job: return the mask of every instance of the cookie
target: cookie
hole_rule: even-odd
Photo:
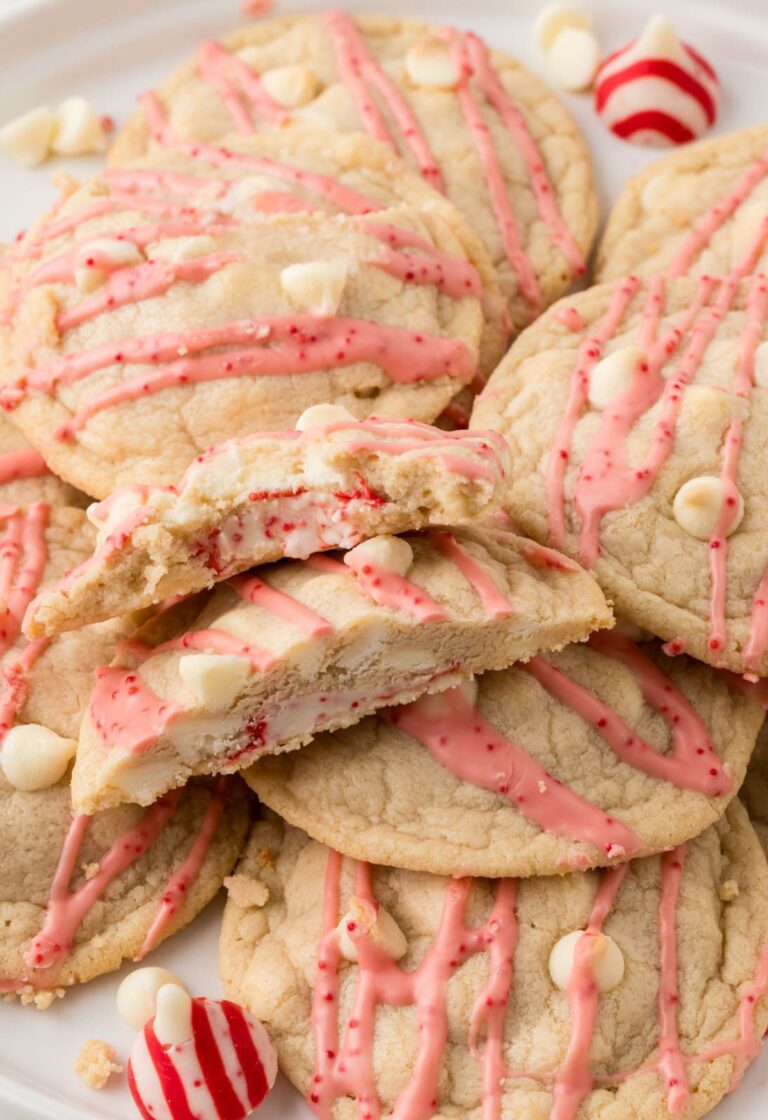
[[[66,779],[45,790],[30,792],[15,791],[0,773],[0,992],[45,1006],[61,990],[118,968],[126,960],[139,958],[189,922],[214,897],[235,862],[247,830],[249,813],[242,785],[234,779],[224,779],[216,786],[194,784],[170,794],[146,811],[129,805],[91,818],[72,815],[69,786]]]
[[[414,208],[400,206],[367,216],[300,212],[256,215],[246,199],[224,214],[207,177],[169,178],[159,171],[126,182],[122,172],[106,172],[70,195],[19,242],[11,301],[13,317],[0,349],[0,403],[60,476],[101,499],[120,485],[174,485],[197,454],[226,439],[291,426],[307,406],[327,402],[345,404],[354,415],[433,420],[477,371],[483,316],[480,278],[448,224],[432,214],[428,225]]]
[[[463,675],[508,664],[611,625],[611,613],[594,581],[569,562],[503,531],[465,529],[405,537],[375,537],[343,555],[317,554],[308,560],[267,566],[219,585],[202,606],[191,599],[161,615],[123,649],[111,667],[100,671],[81,731],[73,784],[74,802],[79,812],[90,812],[125,801],[148,804],[192,775],[242,770],[258,756],[299,747],[318,732],[351,725],[378,708],[457,684]]]
[[[669,660],[656,644],[639,646],[617,631],[596,634],[589,642],[478,678],[473,686],[424,697],[405,707],[389,709],[348,729],[319,737],[301,751],[258,761],[244,776],[263,803],[314,838],[354,858],[446,875],[461,873],[487,877],[551,875],[652,854],[690,839],[718,819],[739,789],[764,716],[762,706],[735,693],[707,667],[684,657]]]
[[[584,291],[546,314],[517,341],[474,406],[471,425],[498,430],[510,441],[515,467],[507,499],[508,511],[529,535],[563,550],[592,570],[621,616],[673,643],[671,649],[734,671],[768,675],[768,499],[764,432],[768,426],[767,333],[768,287],[761,275],[740,282],[733,278],[668,279],[658,276],[645,280],[634,277]]]
[[[734,272],[745,275],[766,270],[768,258],[768,126],[760,125],[691,145],[648,166],[629,180],[609,217],[597,255],[596,278],[603,282],[631,274],[647,276],[660,271],[669,276],[726,275]]]
[[[352,548],[367,537],[422,528],[430,524],[461,524],[495,512],[501,502],[504,481],[510,467],[507,445],[497,433],[449,433],[410,421],[358,420],[339,406],[316,406],[298,418],[296,431],[254,434],[213,449],[198,458],[176,487],[139,487],[117,490],[104,502],[90,508],[88,515],[98,527],[98,547],[89,559],[36,599],[26,614],[26,632],[36,638],[142,608],[171,597],[191,594],[253,566],[289,557],[302,559],[327,548]]]
[[[84,506],[88,501],[87,497],[52,474],[41,454],[33,448],[18,429],[0,413],[0,503],[25,505],[40,501],[55,505]]]
[[[499,274],[514,326],[519,330],[562,293],[581,272],[597,226],[597,204],[589,154],[574,121],[549,88],[514,59],[488,47],[474,34],[393,17],[352,17],[338,11],[265,21],[204,45],[154,93],[147,96],[112,148],[112,162],[125,162],[155,145],[167,148],[194,142],[215,143],[234,128],[242,133],[279,128],[298,119],[318,130],[364,132],[387,144],[461,209],[486,245]]]
[[[764,725],[763,729],[758,737],[757,744],[751,760],[744,785],[741,792],[741,798],[749,813],[751,821],[766,853],[768,853],[768,726]]]
[[[618,1120],[668,1120],[669,1114],[701,1117],[738,1081],[747,1063],[757,1055],[767,1022],[768,866],[743,808],[735,801],[723,820],[683,847],[603,872],[542,879],[457,880],[349,862],[274,818],[257,824],[235,880],[241,888],[226,906],[219,959],[225,992],[261,1018],[275,1041],[283,1071],[309,1097],[318,1116],[349,1120],[366,1108],[373,1115],[474,1120],[512,1116],[562,1120],[599,1115]],[[255,889],[249,901],[244,884],[260,885],[261,903]]]
[[[369,215],[403,204],[416,210],[427,226],[437,218],[436,237],[441,238],[440,225],[447,225],[480,276],[485,325],[481,341],[479,371],[485,377],[491,373],[507,348],[510,325],[506,304],[490,254],[458,208],[403,163],[388,146],[360,133],[336,133],[299,124],[270,133],[224,135],[216,144],[180,146],[151,151],[125,169],[111,173],[114,180],[132,183],[161,171],[170,184],[175,174],[182,191],[186,176],[214,178],[220,206],[231,206],[242,220],[265,213],[314,212]]]

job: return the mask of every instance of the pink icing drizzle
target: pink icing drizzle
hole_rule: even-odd
[[[208,41],[199,46],[198,63],[201,78],[213,87],[229,112],[236,129],[246,134],[255,131],[253,123],[233,84],[233,80],[247,98],[251,108],[271,124],[281,126],[289,120],[289,114],[271,98],[259,77],[240,59],[226,50],[218,42]]]
[[[341,572],[345,567],[353,571],[362,592],[378,605],[408,614],[419,622],[439,622],[447,619],[448,615],[424,590],[397,573],[360,558],[352,552],[347,554],[344,563],[336,570]],[[322,558],[314,556],[310,563]]]
[[[499,589],[493,579],[485,570],[465,549],[460,546],[453,535],[448,532],[430,532],[429,539],[442,554],[452,561],[476,591],[483,607],[489,616],[495,618],[509,616],[515,613],[512,605]]]
[[[176,703],[164,701],[155,694],[137,673],[114,667],[103,667],[96,670],[96,681],[89,703],[90,717],[99,736],[106,745],[131,753],[141,753],[153,746],[157,739],[182,710]]]
[[[667,1106],[671,1115],[677,1115],[684,1111],[690,1096],[690,1090],[685,1060],[680,1048],[678,1021],[678,955],[676,925],[676,914],[686,850],[684,845],[661,855],[661,896],[659,910],[659,927],[661,970],[658,1001],[659,1021],[659,1072],[665,1081],[668,1091]]]
[[[564,306],[553,311],[553,317],[556,321],[560,322],[569,330],[574,332],[582,330],[584,325],[581,315],[577,308],[572,306]]]
[[[232,585],[239,595],[247,601],[259,606],[301,629],[308,637],[317,638],[333,632],[334,628],[331,623],[294,598],[274,588],[257,576],[243,576],[233,580]]]
[[[50,473],[46,464],[41,455],[36,450],[29,448],[0,454],[0,485],[20,480],[43,477]]]
[[[433,285],[453,299],[460,299],[470,295],[480,298],[482,294],[482,283],[475,267],[468,261],[437,250],[425,239],[412,231],[400,228],[392,224],[367,222],[364,227],[366,233],[382,241],[384,251],[378,255],[370,258],[369,262],[405,282]],[[419,254],[405,254],[397,251],[408,247],[420,250]]]

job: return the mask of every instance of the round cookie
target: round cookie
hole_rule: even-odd
[[[360,1108],[381,1106],[381,1116],[444,1117],[466,1120],[504,1116],[668,1120],[670,1112],[695,1120],[718,1102],[757,1053],[767,1021],[765,944],[768,933],[768,867],[743,808],[735,801],[723,820],[685,847],[602,873],[517,881],[455,880],[379,867],[355,866],[273,818],[257,825],[232,885],[223,925],[220,964],[225,991],[263,1020],[277,1046],[282,1068],[323,1116],[352,1120]],[[578,940],[574,981],[567,992],[557,989],[548,969],[550,954],[561,939],[588,926],[591,936]],[[569,974],[561,945],[556,955],[561,984]]]
[[[664,850],[701,832],[722,814],[740,786],[764,715],[761,706],[736,694],[708,668],[687,658],[668,659],[656,645],[639,647],[620,634],[598,634],[591,641],[476,679],[477,699],[459,690],[437,694],[335,733],[320,736],[301,751],[260,760],[246,772],[246,780],[266,805],[314,838],[354,858],[446,875],[458,873],[490,877],[558,874]]]
[[[596,279],[602,282],[633,274],[648,276],[659,271],[669,275],[722,275],[738,271],[743,275],[766,270],[768,260],[768,126],[761,125],[691,145],[649,165],[628,181],[609,217],[597,254]]]
[[[247,198],[220,208],[209,178],[185,176],[183,186],[159,172],[126,181],[107,172],[71,194],[20,243],[9,301],[14,313],[0,358],[0,402],[59,475],[100,498],[121,484],[173,484],[199,452],[228,438],[256,431],[288,428],[310,404],[344,403],[357,417],[376,415],[432,420],[476,374],[483,323],[480,279],[449,225],[431,213],[428,227],[416,210],[402,206],[366,216],[317,213],[255,214]]]
[[[183,191],[184,175],[215,179],[222,193],[242,221],[263,213],[304,212],[371,214],[404,204],[417,210],[422,221],[432,230],[439,244],[442,226],[447,226],[480,276],[485,322],[480,354],[480,373],[487,378],[508,348],[509,319],[496,271],[487,249],[457,207],[402,162],[387,145],[359,133],[334,133],[299,124],[270,133],[224,135],[215,145],[191,144],[155,149],[123,169],[113,168],[110,174],[115,181],[134,182],[144,174],[160,171],[179,175],[178,186]]]
[[[673,643],[672,649],[735,671],[768,675],[768,498],[764,433],[768,424],[766,380],[768,292],[764,278],[671,280],[658,276],[644,280],[635,277],[589,289],[548,312],[516,342],[475,404],[471,426],[495,428],[509,440],[515,467],[506,503],[509,512],[531,536],[561,549],[591,568],[621,616]]]
[[[410,20],[370,16],[354,19],[338,11],[259,22],[223,38],[220,43],[207,43],[142,104],[113,145],[112,162],[125,162],[156,144],[167,146],[192,140],[215,142],[234,127],[243,132],[281,127],[288,121],[303,120],[320,130],[364,131],[388,144],[463,211],[485,243],[498,270],[515,328],[520,329],[569,287],[575,275],[581,273],[597,225],[597,204],[588,149],[568,112],[546,85],[505,53],[488,49],[477,36]],[[294,77],[288,89],[285,69]]]

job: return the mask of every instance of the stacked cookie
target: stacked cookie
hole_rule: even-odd
[[[619,278],[547,309],[582,271],[597,219],[588,155],[573,122],[539,80],[468,32],[333,13],[264,22],[199,50],[139,110],[115,143],[107,169],[86,184],[64,183],[58,204],[5,253],[0,336],[0,484],[5,488],[0,573],[3,612],[0,777],[0,989],[45,1006],[61,989],[143,956],[192,918],[227,880],[220,967],[227,994],[267,1024],[285,1071],[322,1117],[628,1117],[701,1116],[739,1079],[768,1023],[768,862],[738,795],[764,719],[759,678],[768,673],[761,493],[761,352],[768,288],[756,271],[765,222],[738,261],[717,241],[727,276],[685,276],[705,240],[733,220],[759,177],[750,167],[714,216],[699,215],[684,245],[655,247],[622,201],[604,242],[600,269]],[[144,1034],[131,1085],[144,1114],[160,1120],[152,1053],[166,1021]],[[624,276],[631,254],[674,261],[675,278]],[[750,813],[762,824],[765,752],[757,750],[747,789]],[[665,198],[646,183],[628,196]],[[679,155],[656,178],[673,182]]]

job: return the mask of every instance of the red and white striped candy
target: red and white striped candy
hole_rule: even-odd
[[[242,1120],[260,1105],[274,1084],[277,1072],[277,1059],[274,1046],[262,1024],[233,1002],[196,998],[191,1001],[191,1038],[178,1045],[161,1044],[154,1031],[154,1018],[148,1022],[134,1043],[128,1066],[128,1080],[131,1093],[144,1120]]]
[[[606,126],[620,138],[645,146],[669,146],[685,143],[703,135],[716,121],[720,92],[718,77],[707,61],[691,47],[679,40],[669,20],[662,16],[654,16],[640,37],[609,56],[598,71],[595,86],[595,108]]]

